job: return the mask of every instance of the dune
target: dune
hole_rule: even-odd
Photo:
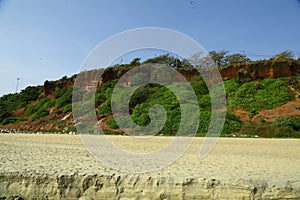
[[[103,199],[232,199],[300,199],[300,140],[294,139],[231,138],[219,138],[212,151],[204,158],[199,159],[199,152],[204,138],[194,138],[192,143],[184,154],[172,163],[159,170],[141,173],[128,173],[116,170],[96,159],[86,148],[82,143],[79,135],[39,134],[0,134],[0,199],[18,198],[25,199]],[[140,153],[149,153],[161,148],[173,139],[169,137],[144,137],[108,136],[109,140],[116,146],[129,152]],[[110,155],[115,162],[121,159],[116,155]],[[165,159],[163,155],[156,160]]]

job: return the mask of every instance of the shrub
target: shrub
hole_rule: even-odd
[[[98,109],[98,112],[101,114],[111,114],[112,113],[111,109],[111,105],[110,101],[108,101]]]
[[[43,106],[43,108],[47,109],[48,108],[54,107],[56,102],[55,100],[50,100],[46,102],[45,102]]]
[[[265,123],[267,121],[262,117],[260,117],[259,120],[261,123]]]
[[[38,106],[31,106],[27,108],[24,113],[25,116],[30,116],[36,112],[37,112],[38,108]]]
[[[199,100],[199,106],[201,109],[210,110],[211,110],[211,99],[209,94],[203,94],[205,95],[201,95],[199,98],[198,96]]]
[[[266,138],[273,137],[289,137],[298,138],[300,137],[300,133],[296,131],[289,127],[275,127],[271,125],[269,124],[271,123],[262,123],[258,124],[250,122],[248,122],[243,125],[240,131],[240,134],[251,136],[257,135],[261,137],[268,137]]]
[[[239,89],[240,86],[239,79],[235,78],[232,78],[232,79],[225,81],[224,84],[226,92],[228,95],[232,95],[235,91]]]
[[[64,113],[66,113],[72,111],[72,104],[69,104],[65,106],[64,109]]]
[[[275,127],[276,128],[285,127],[290,128],[296,131],[299,131],[300,129],[300,116],[290,116],[288,117],[280,117],[275,120],[272,124],[271,126]]]
[[[289,101],[294,99],[294,95],[288,86],[288,79],[283,78],[273,79],[269,78],[259,82],[252,82],[246,83],[242,85],[237,89],[235,93],[231,93],[229,96],[230,97],[228,103],[229,107],[234,108],[242,108],[248,111],[254,110],[259,111],[265,109],[271,109],[280,106]]]
[[[14,116],[6,118],[0,123],[3,125],[4,125],[17,122],[20,118],[18,117],[12,117]]]
[[[55,103],[55,107],[59,109],[59,108],[63,107],[68,104],[72,103],[72,91],[70,90],[68,90],[58,98]]]
[[[62,88],[56,88],[56,91],[55,89],[54,94],[55,98],[57,98],[57,99],[64,95],[68,90],[68,88],[64,87]]]
[[[39,119],[48,115],[49,115],[49,111],[48,111],[44,109],[41,109],[39,110],[33,115],[29,118],[32,122],[33,121]]]
[[[73,127],[68,127],[66,131],[64,131],[68,133],[71,132],[75,132],[76,134],[77,130],[75,126],[71,126]]]
[[[225,121],[222,132],[220,133],[223,135],[228,135],[238,131],[241,129],[242,123],[240,119],[235,115],[233,113],[227,112],[226,111],[226,116]]]
[[[210,125],[211,112],[209,111],[200,111],[200,119],[198,129],[198,131],[196,132],[201,133],[206,133],[208,131],[209,123]]]
[[[249,114],[250,116],[251,117],[252,117],[258,114],[259,113],[256,109],[252,109]]]
[[[44,110],[52,106],[50,105],[53,105],[53,101],[51,99],[45,98],[41,98],[43,99],[40,99],[38,103],[36,105],[30,106],[25,110],[24,115],[26,116],[30,116],[35,113],[39,111],[40,110]]]
[[[195,92],[195,94],[200,95],[207,94],[209,92],[206,84],[204,81],[200,81],[198,82],[192,82],[191,85],[193,88]]]
[[[97,107],[101,105],[101,104],[105,102],[106,98],[106,96],[102,93],[96,93],[95,96],[95,106]]]
[[[119,128],[117,124],[113,118],[107,121],[107,122],[110,128],[115,129]]]
[[[148,86],[142,86],[135,90],[133,94],[130,99],[130,107],[133,107],[137,105],[138,104],[145,102],[147,100],[149,93]]]

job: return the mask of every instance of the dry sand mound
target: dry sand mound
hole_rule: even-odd
[[[0,134],[0,199],[16,196],[26,199],[137,199],[276,199],[300,199],[300,140],[290,139],[254,139],[220,138],[211,153],[203,159],[198,158],[199,152],[203,138],[196,138],[185,154],[172,164],[161,170],[142,174],[128,174],[111,169],[97,161],[83,146],[78,135],[50,135]],[[155,137],[150,140],[138,140],[123,136],[110,136],[111,141],[119,147],[130,151],[143,152],[152,151],[162,146],[171,138],[161,137]],[[118,160],[117,156],[113,159]]]

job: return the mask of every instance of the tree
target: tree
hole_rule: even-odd
[[[280,53],[275,55],[276,56],[271,57],[270,61],[271,60],[286,60],[293,59],[294,57],[294,53],[291,51],[285,50],[287,51],[284,51]]]
[[[194,67],[190,64],[188,59],[183,59],[181,62],[180,68],[191,68]]]
[[[141,64],[140,61],[142,59],[137,57],[133,59],[130,64],[132,66],[139,66]]]
[[[201,55],[204,53],[202,52],[198,52],[192,55],[188,58],[189,63],[194,67],[200,68],[202,67],[201,64],[203,61],[204,58],[205,60],[205,56]]]
[[[147,59],[149,60],[144,61],[144,63],[150,63],[161,64],[169,66],[175,68],[180,68],[184,67],[182,61],[179,60],[181,59],[175,58],[176,57],[169,55],[171,54],[166,54],[158,56],[157,56],[153,58]]]
[[[239,64],[246,63],[251,61],[246,55],[237,53],[235,54],[233,54],[225,56],[224,61],[224,63],[222,64],[226,65],[230,65]]]
[[[223,66],[224,64],[225,55],[229,52],[227,50],[223,50],[221,51],[217,51],[219,52],[213,51],[209,52],[209,54],[210,58],[214,61],[217,66]]]

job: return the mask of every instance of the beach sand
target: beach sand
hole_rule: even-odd
[[[0,134],[0,197],[18,196],[24,199],[113,199],[272,199],[300,199],[300,140],[294,139],[231,138],[219,138],[212,151],[205,158],[199,159],[199,152],[204,138],[194,138],[192,144],[182,156],[171,164],[159,170],[145,173],[131,174],[115,170],[97,160],[86,148],[82,143],[79,135],[37,134]],[[137,153],[148,153],[163,147],[173,139],[169,137],[136,138],[125,136],[108,136],[112,143],[122,149]],[[112,159],[116,162],[120,159],[117,155],[112,155]],[[162,155],[159,159],[165,159]]]

